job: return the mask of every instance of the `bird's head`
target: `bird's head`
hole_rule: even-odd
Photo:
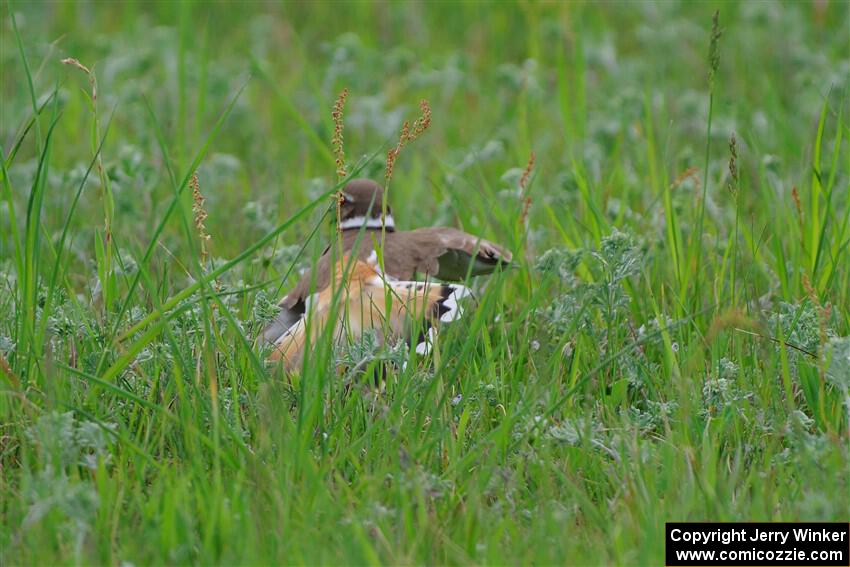
[[[386,215],[384,215],[383,188],[377,183],[368,179],[356,179],[349,182],[343,189],[341,193],[342,201],[340,213],[341,230],[358,230],[365,225],[367,229],[379,229],[383,226],[388,231],[394,230],[394,223],[390,207],[386,205]]]

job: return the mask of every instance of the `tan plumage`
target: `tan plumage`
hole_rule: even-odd
[[[443,285],[430,282],[397,281],[380,273],[372,256],[370,263],[357,259],[350,263],[347,257],[335,265],[333,285],[329,285],[309,299],[304,315],[275,341],[270,360],[281,361],[291,371],[300,368],[305,351],[317,342],[330,324],[334,326],[332,333],[335,344],[345,340],[358,340],[367,330],[375,330],[381,342],[408,337],[416,329],[428,329],[427,337],[416,349],[420,352],[427,351],[435,325],[458,318],[462,313],[462,308],[458,301],[469,294],[469,289],[459,285]]]

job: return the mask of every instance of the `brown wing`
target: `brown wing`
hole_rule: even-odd
[[[434,227],[393,234],[394,239],[404,240],[403,248],[418,251],[419,256],[416,261],[417,272],[435,276],[441,279],[458,281],[463,280],[469,275],[475,276],[492,273],[500,264],[509,264],[513,255],[507,250],[489,241],[454,228]],[[387,271],[392,274],[388,265]],[[407,278],[411,276],[399,276]]]

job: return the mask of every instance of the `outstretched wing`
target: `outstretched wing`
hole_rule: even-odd
[[[462,281],[469,275],[474,276],[492,273],[501,265],[509,265],[513,255],[507,250],[489,241],[453,228],[443,227],[432,227],[397,233],[387,238],[387,246],[391,249],[384,254],[387,272],[393,275],[397,273],[404,274],[412,269],[444,280],[455,281]]]

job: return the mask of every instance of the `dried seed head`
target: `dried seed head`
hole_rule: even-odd
[[[709,345],[713,342],[720,332],[730,329],[737,329],[754,331],[758,329],[758,323],[749,317],[739,309],[735,308],[730,308],[715,316],[710,325],[706,336],[706,340]]]
[[[93,103],[96,102],[97,96],[97,86],[95,74],[90,69],[74,58],[66,58],[61,60],[61,63],[75,67],[84,72],[88,77],[91,88],[91,95]]]
[[[21,381],[14,372],[11,367],[4,355],[0,352],[0,371],[15,388],[19,390],[21,389]]]
[[[427,130],[431,122],[431,109],[427,100],[424,99],[420,101],[421,116],[413,123],[413,130],[409,137],[409,142],[413,142],[423,133]]]
[[[730,157],[728,167],[730,178],[728,185],[728,189],[733,196],[737,196],[738,184],[737,150],[737,143],[735,135],[733,134],[730,139],[729,145]]]
[[[61,63],[79,68],[88,75],[91,75],[91,71],[84,65],[75,58],[66,58],[61,60]]]
[[[385,178],[388,183],[392,176],[395,162],[404,146],[414,141],[427,130],[431,123],[431,109],[427,100],[423,99],[420,103],[421,116],[414,121],[412,128],[408,120],[403,123],[398,142],[395,148],[390,149],[387,154],[387,158]]]
[[[532,173],[536,157],[536,156],[533,150],[531,153],[525,169],[520,179],[519,184],[521,190],[525,192],[527,188],[528,182]]]
[[[408,121],[405,121],[402,126],[399,139],[397,146],[388,150],[387,157],[385,174],[385,178],[388,182],[392,176],[395,162],[399,155],[402,148],[407,144],[410,139],[410,125]]]
[[[801,202],[798,189],[795,184],[792,189],[791,195],[793,200],[798,217],[798,220],[802,228],[803,220],[803,214]]]
[[[523,207],[520,219],[521,224],[524,226],[527,220],[529,210],[532,202],[531,198],[528,194],[528,185],[533,169],[536,157],[534,151],[532,151],[525,169],[520,179],[519,184],[520,190],[522,194],[523,203]]]
[[[713,89],[714,79],[719,67],[719,41],[722,34],[722,30],[719,24],[719,10],[716,10],[712,19],[712,26],[708,58],[709,66],[709,87]]]
[[[343,131],[344,127],[343,118],[343,111],[348,94],[347,86],[338,96],[333,107],[332,113],[332,117],[334,124],[334,133],[332,139],[332,146],[336,161],[337,173],[338,178],[343,179],[346,175],[346,170],[343,139]]]
[[[698,174],[700,170],[696,167],[690,167],[685,170],[681,173],[673,180],[669,186],[670,190],[674,190],[686,180],[689,178],[693,179],[693,181],[696,185],[698,193],[701,183]]]
[[[211,237],[206,231],[205,222],[208,216],[204,206],[205,200],[201,193],[197,172],[193,174],[189,182],[192,189],[193,203],[192,208],[194,219],[194,225],[201,243],[201,248],[200,252],[201,258],[201,263],[205,266],[208,257],[207,244]]]

